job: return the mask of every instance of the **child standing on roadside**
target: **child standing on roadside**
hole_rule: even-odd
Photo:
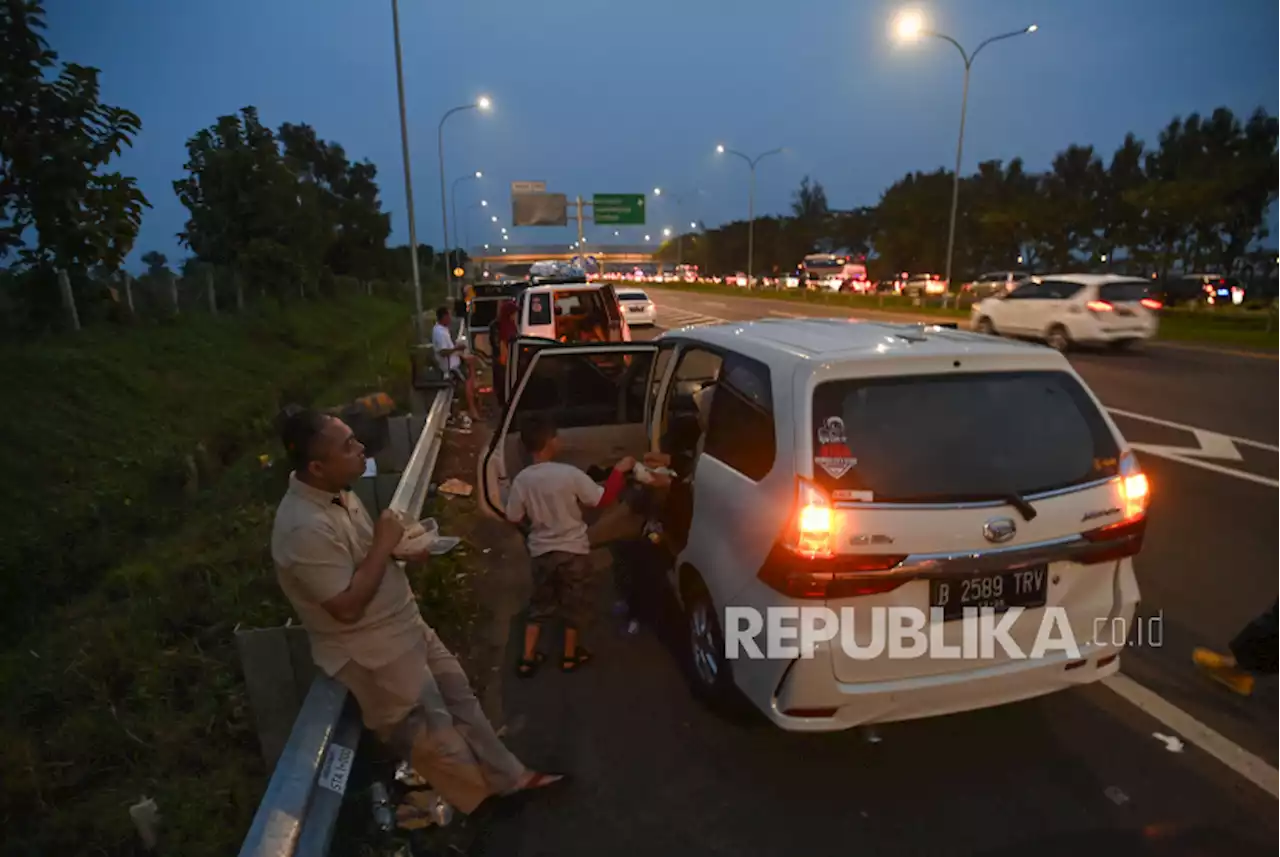
[[[556,616],[564,622],[562,671],[570,672],[587,663],[592,655],[578,641],[579,630],[589,621],[592,611],[588,529],[582,514],[582,507],[604,507],[614,502],[625,487],[625,478],[636,462],[630,456],[616,463],[602,487],[576,467],[554,461],[559,446],[555,427],[550,419],[533,413],[521,423],[521,442],[535,462],[519,472],[513,480],[505,517],[514,524],[529,519],[527,543],[531,559],[534,589],[530,602],[522,655],[516,667],[519,677],[531,676],[545,657],[537,648],[542,623]]]

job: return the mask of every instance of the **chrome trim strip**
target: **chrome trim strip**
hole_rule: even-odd
[[[958,509],[1008,507],[1008,503],[1002,500],[985,500],[979,501],[925,503],[837,501],[833,504],[836,509],[868,509],[909,511],[922,510],[951,510]],[[1119,477],[1108,477],[1094,481],[1025,496],[1026,501],[1033,502],[1096,488],[1114,481]]]
[[[1057,562],[1076,562],[1092,554],[1096,554],[1131,543],[1140,538],[1141,534],[1127,534],[1108,541],[1091,541],[1078,534],[1021,545],[965,552],[918,554],[909,555],[898,565],[888,570],[841,575],[847,579],[878,580],[886,578],[908,580],[950,577],[964,577],[985,573],[1015,571],[1032,566]]]

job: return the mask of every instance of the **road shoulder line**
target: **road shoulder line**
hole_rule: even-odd
[[[1280,772],[1259,757],[1249,752],[1124,674],[1117,673],[1101,680],[1102,684],[1122,698],[1176,733],[1184,740],[1200,749],[1275,798],[1280,798]]]

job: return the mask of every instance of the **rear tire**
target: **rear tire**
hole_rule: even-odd
[[[1062,324],[1054,324],[1047,332],[1045,340],[1048,345],[1056,350],[1060,353],[1067,353],[1071,347],[1071,340],[1067,330]]]
[[[720,714],[735,714],[736,695],[730,662],[724,656],[724,638],[718,613],[707,590],[699,579],[690,584],[685,599],[685,624],[688,653],[687,671],[694,696],[707,707]]]
[[[988,317],[984,316],[978,319],[974,328],[977,333],[984,335],[996,335],[996,331],[992,322]]]

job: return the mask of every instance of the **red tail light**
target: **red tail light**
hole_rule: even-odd
[[[901,563],[907,555],[873,554],[837,555],[834,551],[835,511],[825,493],[812,483],[802,479],[798,483],[795,510],[782,536],[762,565],[758,577],[773,589],[792,598],[819,599],[850,597],[891,591],[904,583],[901,579],[875,579],[874,572],[886,571]]]
[[[1092,300],[1086,303],[1086,307],[1089,311],[1097,313],[1100,312],[1109,312],[1114,310],[1114,306],[1109,302],[1101,300]]]
[[[1120,461],[1119,490],[1124,518],[1120,521],[1082,533],[1085,539],[1092,542],[1105,543],[1097,553],[1088,555],[1082,562],[1095,563],[1114,560],[1135,555],[1141,550],[1145,533],[1150,493],[1150,485],[1146,474],[1141,471],[1133,452],[1126,452]]]
[[[1163,305],[1161,301],[1151,298],[1145,298],[1140,301],[1141,306],[1151,310],[1157,310],[1161,309]]]

